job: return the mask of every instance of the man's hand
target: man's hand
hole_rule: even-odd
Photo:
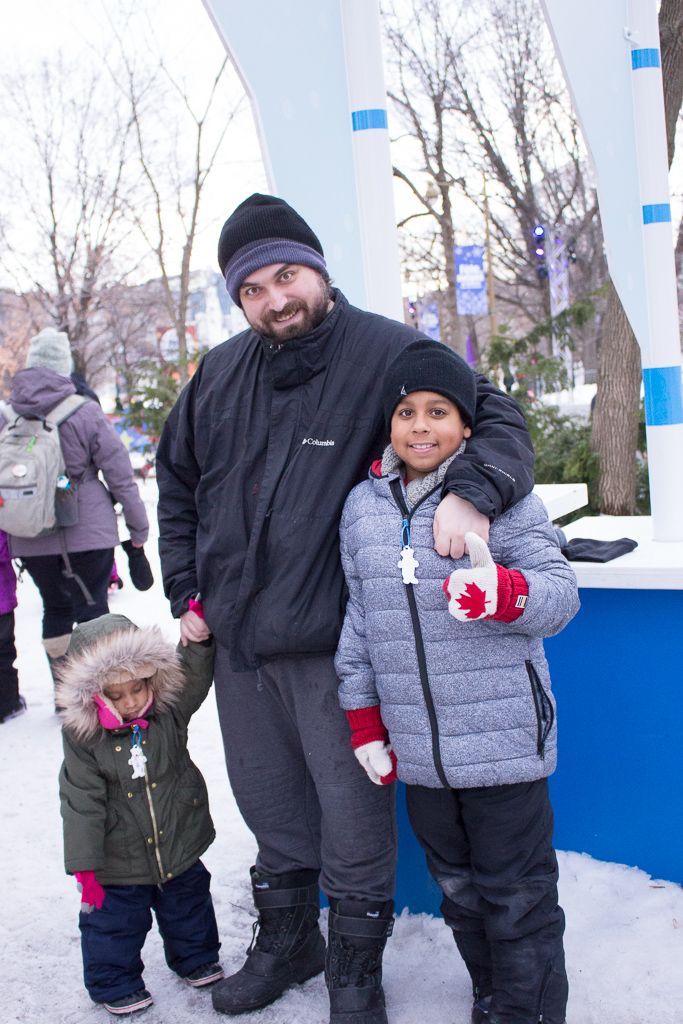
[[[460,559],[466,551],[465,536],[466,532],[473,532],[488,543],[490,524],[488,518],[481,513],[469,502],[450,492],[441,501],[435,514],[433,528],[435,549],[440,556]]]
[[[180,633],[182,644],[186,647],[190,641],[196,642],[200,642],[209,638],[211,634],[204,620],[192,610],[187,610],[180,618]]]

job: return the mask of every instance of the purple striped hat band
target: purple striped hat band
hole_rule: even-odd
[[[327,270],[326,263],[322,255],[312,248],[302,243],[288,239],[268,238],[252,242],[240,248],[229,261],[225,270],[226,289],[235,303],[240,306],[239,292],[242,282],[253,272],[267,266],[286,263],[304,265],[324,274]]]

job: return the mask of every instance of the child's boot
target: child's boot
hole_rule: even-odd
[[[330,1024],[387,1024],[384,993],[382,986],[382,958],[386,942],[393,929],[394,901],[378,902],[346,899],[340,900],[330,899],[329,932],[326,966],[326,978],[330,999]]]
[[[325,965],[325,944],[318,925],[319,911],[318,871],[303,870],[278,876],[265,875],[251,868],[254,903],[258,912],[258,932],[249,948],[246,962],[238,972],[218,982],[213,991],[212,999],[215,1011],[231,1015],[247,1013],[270,1005],[290,986],[303,982],[322,972]]]
[[[126,1015],[138,1012],[146,1009],[154,1002],[149,992],[145,989],[141,989],[127,996],[104,1003],[105,1008],[113,1015]]]
[[[212,962],[200,966],[194,969],[190,974],[185,976],[185,981],[192,987],[197,988],[211,985],[220,980],[224,977],[224,973],[220,964],[216,962]]]

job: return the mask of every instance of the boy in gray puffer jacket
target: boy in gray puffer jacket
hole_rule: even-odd
[[[428,868],[444,893],[442,911],[470,973],[475,997],[471,1020],[477,1024],[564,1024],[567,995],[563,948],[564,915],[557,902],[557,863],[552,844],[553,819],[546,780],[556,767],[555,704],[541,638],[559,633],[580,607],[574,573],[561,554],[543,503],[532,493],[492,523],[488,545],[474,534],[466,535],[470,554],[456,561],[438,556],[433,547],[433,520],[447,466],[464,448],[476,415],[475,376],[464,361],[438,342],[417,341],[400,353],[384,375],[384,406],[392,443],[346,502],[340,529],[342,560],[350,594],[336,660],[342,707],[347,711],[356,755],[374,783],[385,784],[397,776],[406,783],[410,822],[427,856]]]

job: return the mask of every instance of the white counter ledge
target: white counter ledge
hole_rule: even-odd
[[[627,517],[598,516],[580,518],[563,529],[568,539],[583,537],[603,541],[611,541],[626,537],[638,541],[638,547],[633,551],[607,563],[572,562],[580,587],[587,588],[637,589],[642,590],[683,590],[683,542],[656,542],[652,540],[652,522],[650,517],[641,516]]]

